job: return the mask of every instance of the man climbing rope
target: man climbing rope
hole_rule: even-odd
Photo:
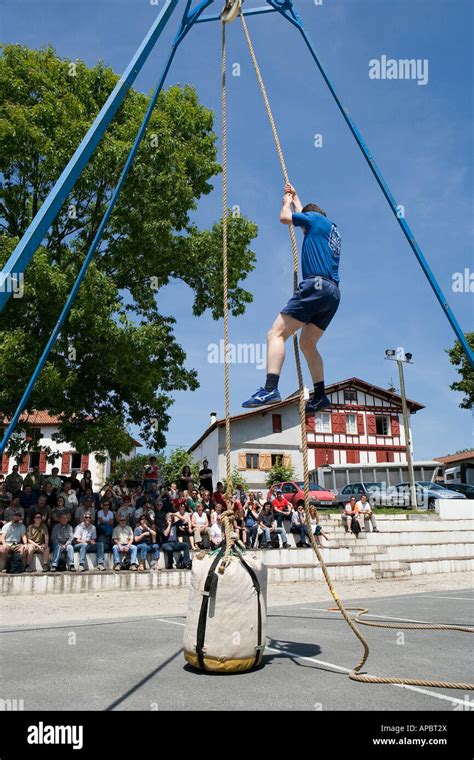
[[[315,204],[309,204],[303,207],[294,187],[289,182],[285,186],[280,220],[283,224],[301,227],[304,233],[302,252],[302,268],[303,280],[276,319],[267,336],[267,376],[265,386],[261,388],[247,401],[241,405],[245,408],[253,408],[276,403],[281,400],[278,385],[285,356],[285,341],[301,328],[300,346],[308,365],[314,385],[314,391],[306,406],[306,413],[313,414],[327,408],[331,403],[325,392],[323,360],[317,348],[318,343],[338,309],[340,297],[338,272],[341,246],[341,241],[336,225],[328,219],[325,211]]]

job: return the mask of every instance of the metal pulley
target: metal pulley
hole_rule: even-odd
[[[227,0],[226,4],[221,13],[221,20],[226,23],[233,22],[239,15],[241,11],[243,0]]]

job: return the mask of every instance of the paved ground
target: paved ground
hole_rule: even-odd
[[[235,676],[214,676],[197,673],[185,666],[182,652],[183,616],[164,616],[119,620],[99,620],[51,626],[2,627],[1,697],[24,699],[24,709],[154,710],[207,709],[292,709],[329,710],[366,709],[430,711],[468,709],[472,693],[440,689],[358,684],[348,680],[347,672],[359,659],[360,647],[347,625],[337,614],[327,612],[325,603],[315,603],[271,607],[268,616],[268,636],[264,667],[257,672]],[[367,671],[371,674],[468,681],[474,681],[473,648],[469,633],[405,631],[403,644],[398,631],[363,627],[371,648]],[[435,622],[474,625],[474,588],[353,600],[350,606],[368,606],[373,620]]]

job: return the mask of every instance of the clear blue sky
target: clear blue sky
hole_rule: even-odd
[[[457,376],[445,352],[455,337],[417,262],[297,31],[274,13],[248,20],[279,129],[290,175],[304,202],[316,201],[339,226],[343,242],[341,262],[342,304],[322,343],[327,383],[355,375],[386,388],[392,378],[398,385],[397,366],[384,360],[384,349],[401,345],[414,354],[414,365],[406,368],[407,395],[427,406],[413,418],[415,457],[428,458],[472,446],[472,413],[458,409],[461,396],[448,389]],[[472,294],[452,292],[452,273],[474,268],[472,256],[473,227],[472,126],[473,107],[472,34],[473,8],[470,0],[326,0],[318,7],[311,0],[295,1],[338,93],[354,119],[389,184],[456,315],[465,330],[473,330]],[[232,343],[263,343],[269,326],[291,292],[292,261],[287,229],[277,222],[283,185],[274,145],[239,22],[229,28],[229,63],[241,64],[241,77],[229,77],[230,143],[229,205],[236,204],[259,225],[259,236],[253,245],[259,264],[245,284],[255,297],[245,316],[230,322]],[[0,7],[3,41],[26,44],[34,48],[50,42],[61,56],[82,59],[91,66],[101,59],[121,74],[160,8],[146,0],[4,0]],[[176,337],[187,352],[187,366],[197,368],[201,385],[199,391],[177,394],[168,436],[169,446],[190,445],[207,425],[210,410],[224,414],[223,366],[208,363],[208,344],[222,339],[222,325],[207,316],[193,318],[191,292],[177,281],[158,294],[160,309],[176,317]],[[167,82],[193,83],[202,102],[216,111],[216,128],[220,123],[220,24],[195,26],[179,51]],[[369,60],[381,57],[427,59],[429,78],[425,87],[412,80],[370,80]],[[239,413],[241,403],[263,382],[264,373],[249,365],[231,366],[231,412]],[[136,83],[137,90],[151,91],[179,19],[177,13]],[[212,195],[202,200],[195,221],[208,226],[221,214],[220,178]],[[296,389],[295,363],[289,352],[280,387],[284,395]],[[313,147],[314,134],[323,134],[323,148]],[[246,0],[247,8],[262,5],[264,0]],[[215,0],[214,9],[219,11],[224,0]]]

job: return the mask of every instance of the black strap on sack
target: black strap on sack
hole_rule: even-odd
[[[259,662],[261,653],[264,647],[262,640],[262,618],[261,595],[261,588],[256,574],[252,568],[245,561],[241,555],[239,555],[240,561],[251,577],[257,596],[258,623],[257,632],[257,642],[255,659],[252,667],[255,667]]]
[[[218,575],[214,572],[226,549],[223,546],[214,559],[209,569],[204,586],[203,597],[198,621],[196,651],[198,657],[199,665],[202,670],[206,670],[204,659],[204,648],[208,608],[209,604],[209,600],[211,593],[215,596],[217,589]]]

